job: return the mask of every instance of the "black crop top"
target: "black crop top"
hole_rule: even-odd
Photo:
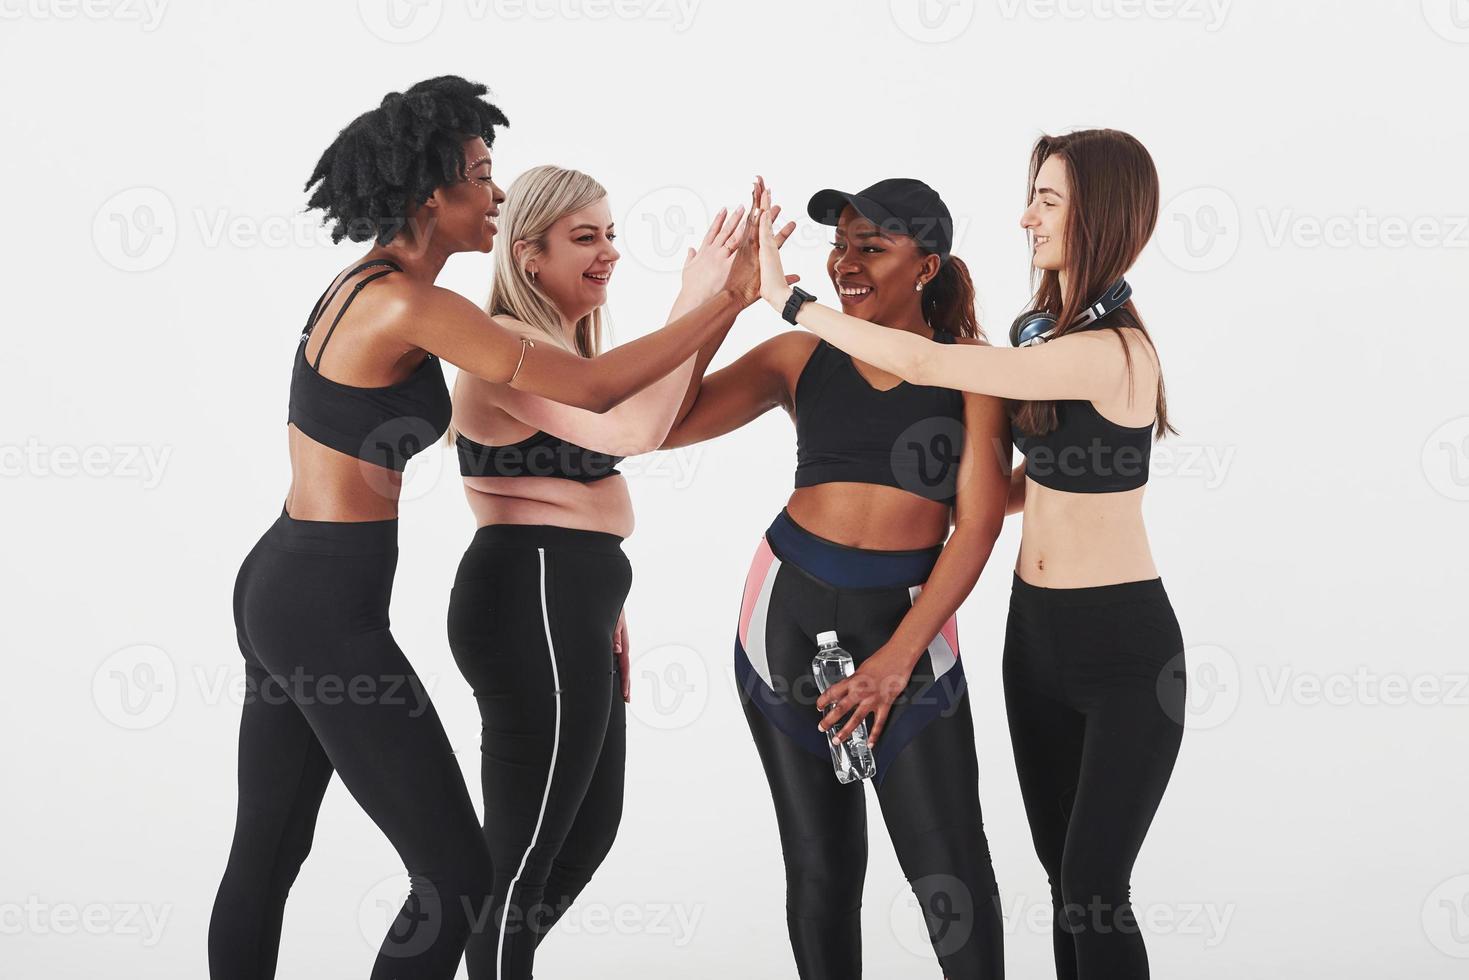
[[[1015,445],[1025,456],[1027,477],[1051,489],[1077,493],[1100,493],[1132,490],[1145,485],[1148,480],[1153,424],[1137,427],[1122,426],[1103,417],[1089,400],[1060,400],[1055,402],[1058,423],[1051,431],[1039,436],[1025,435],[1011,422],[1011,434]]]
[[[539,431],[516,443],[499,446],[489,446],[476,442],[461,434],[456,438],[461,476],[492,477],[538,476],[568,479],[583,483],[590,483],[619,473],[615,466],[625,458],[587,449],[543,431]]]
[[[308,319],[296,353],[288,396],[288,421],[313,440],[345,454],[399,472],[413,455],[436,442],[448,428],[451,415],[451,399],[437,357],[429,354],[406,380],[383,387],[356,387],[333,381],[318,373],[322,355],[348,306],[369,282],[402,269],[389,260],[375,260],[358,265],[321,296]],[[375,265],[390,267],[363,277],[355,284],[329,328],[313,364],[306,358],[307,341],[318,319],[342,286],[360,272]]]
[[[896,487],[928,499],[948,503],[954,501],[958,467],[964,442],[964,395],[952,389],[912,385],[905,381],[887,390],[874,389],[858,371],[850,356],[824,341],[819,341],[801,372],[794,396],[797,439],[796,488],[834,482],[856,482]],[[952,334],[935,330],[933,340],[950,345],[956,341]]]

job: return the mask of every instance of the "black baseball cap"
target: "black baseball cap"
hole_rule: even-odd
[[[953,226],[950,212],[936,191],[920,180],[909,178],[888,178],[880,181],[854,194],[833,189],[822,189],[812,196],[808,204],[808,215],[818,223],[836,226],[843,210],[849,204],[861,215],[887,233],[912,237],[924,251],[938,255],[943,262],[949,258],[952,242]]]

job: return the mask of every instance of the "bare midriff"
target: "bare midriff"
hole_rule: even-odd
[[[1015,571],[1025,583],[1048,588],[1081,588],[1158,578],[1140,509],[1145,488],[1110,493],[1074,493],[1051,489],[1026,479],[1022,539]]]
[[[355,522],[393,519],[397,518],[402,479],[402,473],[351,456],[316,442],[288,423],[288,444],[293,478],[285,502],[288,515],[297,520],[341,522]]]
[[[626,480],[620,473],[587,483],[563,478],[532,476],[502,477],[466,477],[464,481],[467,500],[479,527],[495,524],[549,525],[610,533],[623,538],[630,536],[634,528],[634,514]]]
[[[950,506],[944,503],[927,499],[898,488],[872,484],[841,482],[796,488],[785,507],[796,524],[818,536],[851,547],[873,550],[910,550],[927,548],[944,542],[950,528]]]

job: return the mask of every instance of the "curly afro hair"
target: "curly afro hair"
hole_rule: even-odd
[[[344,128],[320,158],[304,189],[311,192],[306,208],[324,211],[323,223],[332,223],[332,243],[348,238],[356,243],[374,239],[380,246],[388,243],[402,230],[411,211],[426,201],[437,188],[465,178],[462,141],[478,136],[492,146],[496,126],[508,126],[508,119],[498,107],[482,99],[488,88],[458,76],[448,75],[421,81],[404,92],[390,92],[377,108],[362,114]]]

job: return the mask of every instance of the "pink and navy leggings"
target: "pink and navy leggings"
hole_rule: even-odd
[[[858,666],[890,638],[930,574],[941,547],[912,551],[875,551],[839,545],[804,530],[783,509],[762,538],[746,580],[735,648],[735,670],[745,714],[770,784],[785,863],[788,930],[801,978],[859,977],[861,973],[860,907],[866,867],[866,813],[862,783],[838,783],[823,736],[817,729],[816,689],[810,666],[819,632],[833,629]],[[981,817],[974,735],[954,620],[950,618],[918,661],[908,687],[895,703],[875,753],[877,768],[873,783],[896,854],[922,910],[937,959],[950,980],[1003,977],[1001,917],[995,879]]]

